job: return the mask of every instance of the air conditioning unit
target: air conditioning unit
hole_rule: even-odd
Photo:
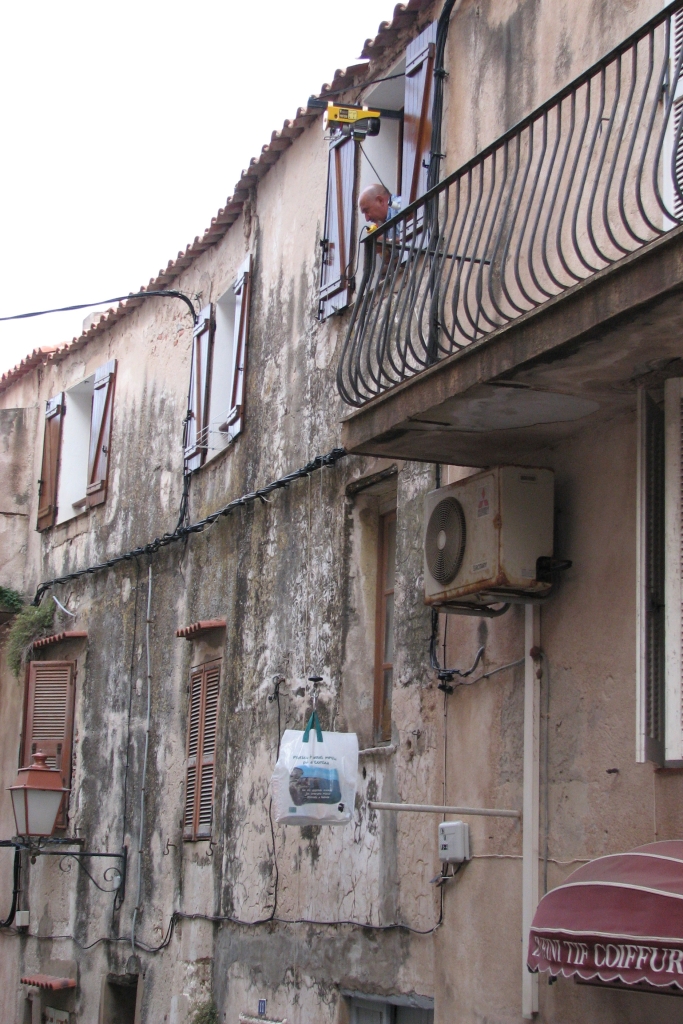
[[[503,466],[482,472],[428,493],[425,500],[424,578],[425,602],[432,605],[484,605],[499,602],[522,601],[531,596],[543,596],[551,589],[551,580],[542,567],[551,565],[553,552],[554,474],[552,470],[511,466]]]

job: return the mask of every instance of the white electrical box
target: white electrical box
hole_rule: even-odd
[[[431,492],[425,498],[424,573],[425,603],[433,605],[446,605],[450,602],[476,604],[523,600],[530,595],[542,596],[551,589],[549,577],[538,579],[538,559],[553,557],[554,475],[553,470],[506,466],[488,470]]]
[[[18,910],[15,914],[15,918],[14,923],[17,928],[22,927],[28,927],[30,922],[30,912],[27,910]]]
[[[469,825],[461,821],[443,822],[438,825],[439,847],[439,857],[442,862],[449,863],[461,863],[470,860]]]

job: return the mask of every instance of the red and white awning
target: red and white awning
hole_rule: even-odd
[[[564,883],[546,894],[539,904],[531,927],[527,963],[531,972],[544,971],[589,982],[683,992],[683,840],[671,840],[641,846],[629,852],[601,857],[573,872]]]

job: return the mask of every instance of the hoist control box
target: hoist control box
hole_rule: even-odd
[[[438,825],[439,857],[443,863],[462,863],[470,859],[469,825],[461,821],[443,822]]]

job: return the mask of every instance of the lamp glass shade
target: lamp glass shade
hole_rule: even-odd
[[[16,825],[17,835],[27,835],[27,824],[26,803],[25,798],[26,790],[23,788],[12,789],[11,794]]]
[[[45,754],[38,752],[32,756],[34,762],[30,767],[19,770],[17,781],[10,789],[18,836],[48,837],[52,835],[63,797],[68,790],[62,786],[61,772],[47,767]]]
[[[15,814],[18,834],[33,836],[51,836],[62,800],[62,792],[58,790],[42,790],[25,788],[20,794],[20,798],[14,801]],[[27,813],[22,810],[25,832],[20,829],[19,815],[17,811],[17,804],[23,802],[25,805]],[[20,799],[24,795],[24,802]],[[11,794],[15,797],[16,791]]]

